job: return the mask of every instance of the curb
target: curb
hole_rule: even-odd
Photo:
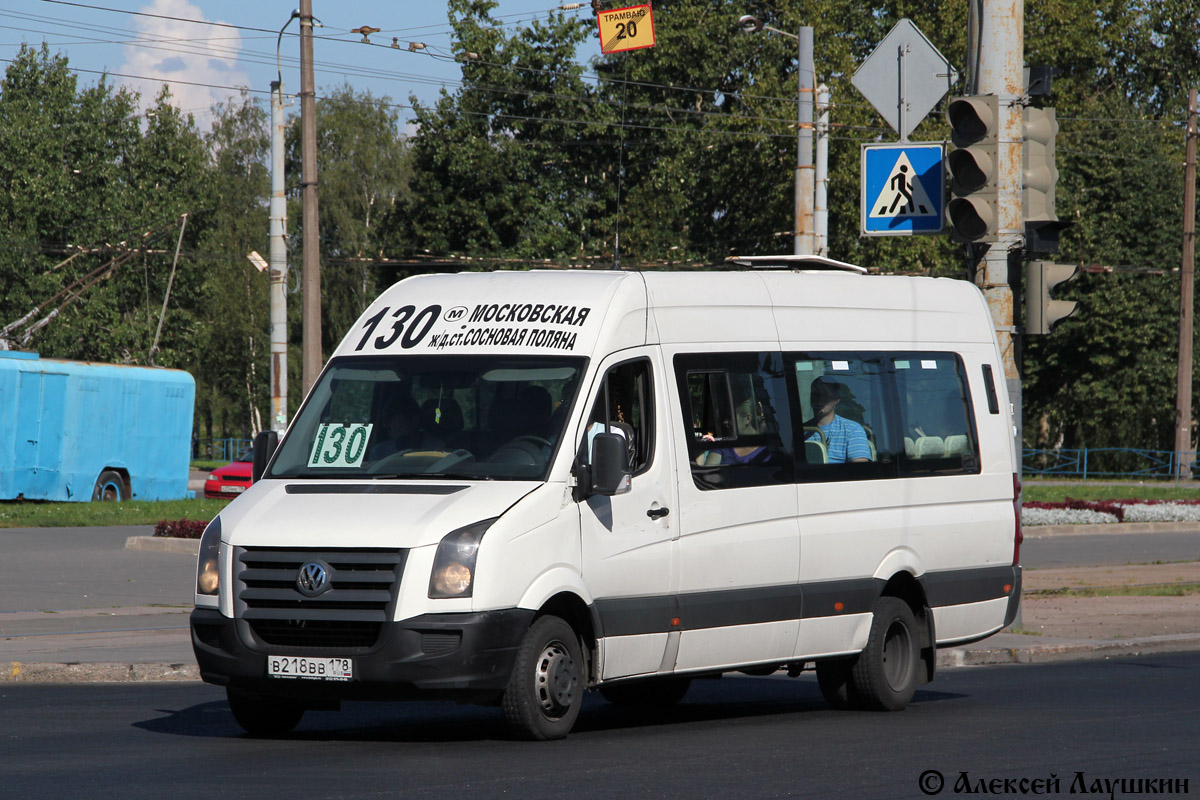
[[[937,666],[943,668],[1011,664],[1040,664],[1103,659],[1146,654],[1200,650],[1200,634],[1173,634],[1134,639],[1107,641],[1082,641],[1057,644],[1037,644],[1015,648],[949,648],[938,651]]]
[[[113,663],[40,663],[10,662],[0,665],[0,683],[35,683],[44,684],[105,682],[110,683],[200,681],[199,667],[194,664],[165,664],[147,663],[135,664]]]
[[[173,537],[139,536],[131,536],[126,538],[125,549],[179,553],[197,556],[199,551],[199,540]]]
[[[1074,524],[1030,525],[1023,526],[1024,538],[1036,538],[1044,536],[1073,535],[1163,533],[1190,533],[1200,531],[1200,522],[1142,522],[1138,523],[1098,523]]]

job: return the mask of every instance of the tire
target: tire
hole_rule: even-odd
[[[124,480],[120,474],[113,470],[103,470],[95,484],[92,501],[114,501],[118,502],[128,499],[128,492]]]
[[[670,677],[641,680],[600,687],[600,693],[610,703],[620,706],[654,708],[661,709],[676,705],[683,699],[690,687],[691,679],[684,677]]]
[[[914,614],[907,604],[898,598],[885,596],[878,599],[873,609],[873,619],[867,645],[854,664],[852,671],[853,688],[858,695],[863,707],[874,710],[897,711],[906,708],[914,693],[918,682],[920,660],[919,651],[919,635]]]
[[[525,634],[519,647],[513,672],[500,703],[511,732],[520,738],[536,740],[561,739],[569,733],[579,714],[586,685],[583,657],[578,637],[573,629],[562,619],[554,616],[544,616],[535,620]]]
[[[834,709],[843,710],[853,709],[859,706],[857,694],[854,689],[852,681],[852,672],[855,661],[854,657],[821,661],[816,662],[817,681],[823,696],[827,703]]]
[[[298,725],[306,709],[297,702],[280,698],[260,697],[227,690],[227,697],[231,712],[239,725],[251,736],[262,737],[281,736],[290,732]]]

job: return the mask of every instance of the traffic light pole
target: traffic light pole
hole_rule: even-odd
[[[998,145],[996,151],[996,239],[975,267],[974,279],[983,291],[991,311],[1001,350],[1016,429],[1016,445],[1019,467],[1022,448],[1021,384],[1017,361],[1017,331],[1015,326],[1014,293],[1009,283],[1009,260],[1011,252],[1023,247],[1023,223],[1021,210],[1023,114],[1023,0],[983,0],[983,21],[978,63],[977,92],[998,97]]]

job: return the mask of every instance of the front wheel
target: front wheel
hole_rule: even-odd
[[[227,697],[231,712],[239,725],[252,736],[263,737],[281,736],[288,733],[298,725],[304,713],[304,707],[297,702],[280,698],[263,697],[227,690]]]
[[[873,609],[873,619],[867,645],[854,664],[852,671],[852,683],[863,707],[878,710],[896,711],[905,708],[913,696],[918,681],[919,639],[915,617],[908,604],[898,598],[885,596],[878,599]]]
[[[554,616],[544,616],[537,619],[526,632],[519,647],[513,672],[502,699],[502,707],[508,724],[513,733],[523,738],[542,740],[563,738],[569,733],[579,715],[586,683],[581,647],[575,631],[562,619]]]

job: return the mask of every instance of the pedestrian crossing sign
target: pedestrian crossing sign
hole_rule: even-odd
[[[888,236],[941,233],[943,227],[943,216],[945,205],[945,187],[944,146],[940,143],[891,143],[863,145],[861,163],[861,236]]]

